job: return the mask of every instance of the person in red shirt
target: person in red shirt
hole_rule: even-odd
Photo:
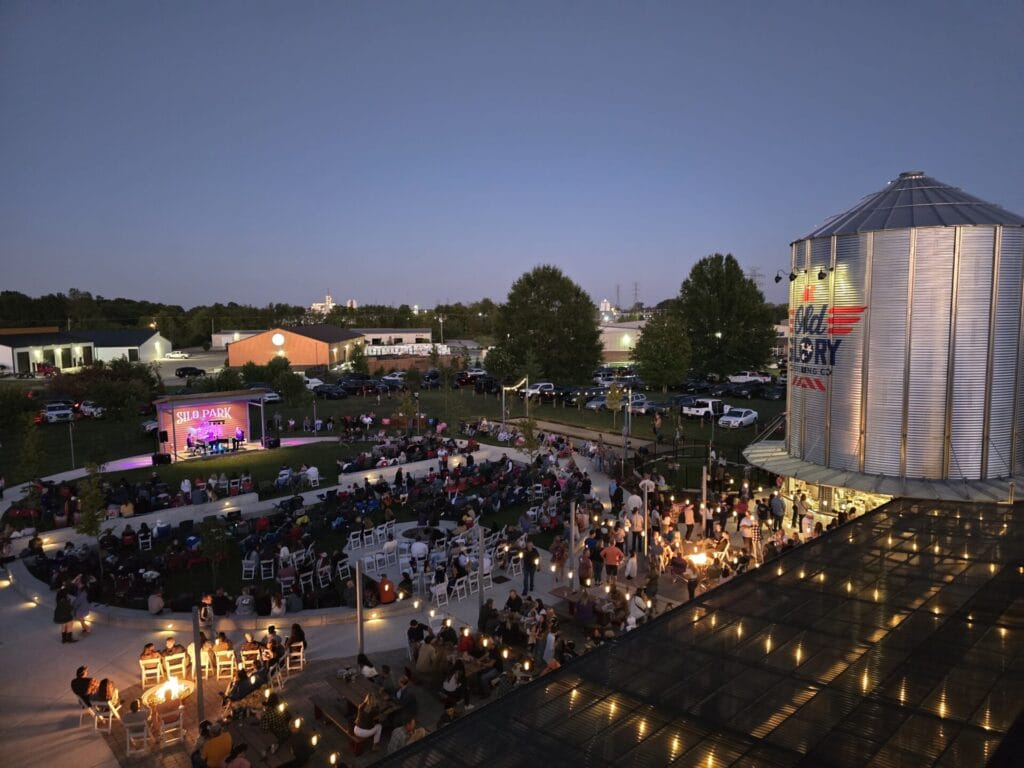
[[[378,583],[378,593],[380,604],[389,604],[394,602],[397,598],[397,592],[394,584],[386,575],[382,575]]]
[[[622,551],[613,541],[609,544],[601,551],[600,555],[604,563],[604,569],[610,583],[615,584],[618,570],[625,556]]]

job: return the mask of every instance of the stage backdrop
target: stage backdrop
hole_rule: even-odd
[[[157,419],[161,433],[166,433],[166,441],[161,440],[161,451],[172,454],[177,459],[188,455],[189,439],[196,445],[204,444],[211,446],[219,442],[223,450],[230,450],[233,446],[233,440],[240,437],[243,442],[250,440],[250,399],[254,396],[252,391],[241,393],[214,393],[203,396],[192,395],[163,398],[155,402],[158,413]],[[258,391],[254,398],[260,399]]]

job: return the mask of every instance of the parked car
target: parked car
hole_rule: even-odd
[[[316,378],[304,378],[304,384],[307,390],[313,391],[316,387],[324,385],[325,383],[322,379]]]
[[[182,350],[172,350],[167,352],[165,356],[166,359],[190,359],[190,353]]]
[[[757,423],[758,417],[758,413],[751,409],[746,409],[732,408],[719,419],[718,424],[720,427],[732,429],[749,426],[753,426]]]
[[[36,367],[36,375],[46,377],[52,377],[61,373],[60,368],[48,363],[39,363]]]
[[[786,387],[778,385],[774,385],[772,386],[763,387],[763,388],[760,394],[761,399],[772,401],[779,401],[785,399],[786,395]]]
[[[406,371],[394,371],[381,377],[383,381],[388,382],[394,381],[404,383],[406,379]]]
[[[595,385],[572,388],[566,392],[564,399],[567,405],[576,406],[587,403],[591,399],[605,396],[607,392],[607,388]]]
[[[421,378],[420,385],[420,389],[437,389],[441,387],[442,381],[440,370],[435,369],[430,369],[425,372]]]
[[[90,400],[84,400],[79,406],[79,412],[84,416],[88,416],[94,418],[101,418],[105,416],[105,408]]]
[[[588,410],[600,411],[606,409],[606,397],[602,396],[591,399],[585,403],[584,408]]]
[[[728,377],[729,382],[736,383],[771,383],[772,377],[769,373],[754,371],[741,371]]]
[[[697,399],[691,395],[676,395],[669,399],[669,402],[673,407],[681,409],[688,406],[692,406]]]
[[[283,401],[283,400],[280,394],[273,390],[267,390],[262,396],[263,401],[266,403],[279,403]]]
[[[175,376],[184,379],[203,376],[206,374],[205,370],[194,366],[183,366],[175,369]]]
[[[74,420],[74,414],[73,405],[69,402],[65,401],[47,402],[40,411],[36,418],[36,423],[50,423],[69,422]]]
[[[481,376],[487,375],[486,369],[480,368],[470,368],[466,370],[466,373],[475,378]]]
[[[714,398],[705,398],[696,398],[693,404],[682,408],[682,413],[685,417],[694,418],[718,418],[726,414],[729,409],[721,400]]]
[[[476,378],[474,382],[474,391],[478,394],[497,394],[501,392],[502,385],[494,376],[485,375]]]
[[[158,432],[159,428],[159,423],[155,420],[147,420],[142,423],[142,427],[143,431],[147,434],[154,435]]]
[[[671,400],[663,401],[656,401],[648,400],[642,404],[631,409],[634,414],[651,415],[658,413],[665,414],[671,411],[674,406]]]
[[[633,392],[629,398],[628,407],[630,413],[635,414],[642,414],[646,413],[646,408],[648,401],[646,395],[641,393]],[[626,398],[623,399],[625,405]]]
[[[526,399],[539,398],[542,392],[554,390],[555,384],[551,382],[537,382],[524,387],[519,393],[520,397]]]
[[[693,395],[705,394],[710,390],[712,383],[705,379],[696,377],[690,377],[684,381],[681,388],[686,393]]]
[[[344,388],[337,384],[321,384],[313,387],[312,391],[315,397],[327,399],[345,399],[348,395]]]
[[[545,389],[540,392],[539,397],[540,402],[550,404],[554,404],[561,403],[565,401],[571,388],[558,385],[554,385],[553,389]]]
[[[763,385],[756,382],[730,382],[726,387],[722,394],[737,398],[751,399],[759,393]]]

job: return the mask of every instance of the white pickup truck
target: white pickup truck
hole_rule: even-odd
[[[526,399],[535,398],[539,398],[543,392],[550,391],[554,391],[555,385],[550,382],[537,382],[539,383],[532,384],[524,388],[521,393],[521,396]]]
[[[741,371],[728,377],[729,382],[734,383],[771,383],[772,379],[771,375],[767,373],[754,371]]]
[[[693,418],[709,418],[718,419],[729,411],[730,407],[724,404],[721,400],[713,398],[696,398],[692,404],[682,408],[682,413],[684,417]]]

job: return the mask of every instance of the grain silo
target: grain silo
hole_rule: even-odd
[[[1024,219],[916,171],[908,172],[791,245],[788,404],[787,438],[784,444],[760,443],[746,451],[751,462],[810,484],[852,488],[889,495],[990,500],[1012,497],[1014,475],[1024,475],[1024,310]]]

